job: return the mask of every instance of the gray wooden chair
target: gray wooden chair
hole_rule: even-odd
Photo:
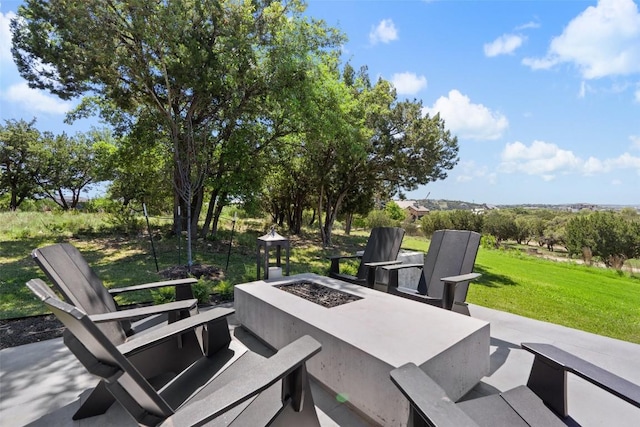
[[[389,279],[388,292],[403,297],[462,313],[468,315],[468,310],[465,302],[470,281],[481,276],[477,273],[472,273],[480,241],[481,234],[472,231],[454,230],[439,230],[434,232],[423,264],[400,264],[380,267],[389,273]],[[406,268],[421,268],[422,272],[417,287],[411,288],[399,286],[398,279],[398,270]]]
[[[191,285],[198,281],[192,278],[157,282],[132,286],[107,289],[99,277],[86,261],[80,252],[72,244],[64,243],[39,248],[32,251],[32,257],[67,302],[80,308],[88,314],[98,316],[93,320],[110,323],[100,326],[108,336],[114,336],[122,334],[130,335],[136,332],[131,327],[130,319],[165,314],[169,316],[170,322],[197,312],[197,301],[193,297]],[[154,289],[168,286],[175,286],[176,301],[172,303],[126,310],[120,310],[113,296],[126,292]],[[123,340],[124,336],[116,339]],[[119,327],[115,322],[119,322]]]
[[[372,229],[365,248],[362,254],[343,256],[330,256],[331,264],[329,274],[330,277],[356,284],[373,287],[377,267],[400,263],[397,259],[405,232],[403,228],[389,227],[379,227]],[[345,259],[361,259],[356,276],[340,273],[340,261]]]
[[[226,317],[233,313],[232,309],[216,311],[216,318],[199,317],[199,323],[193,327],[185,328],[182,333],[161,340],[150,345],[145,344],[149,337],[156,336],[162,327],[153,328],[127,338],[117,322],[109,321],[102,314],[88,316],[94,325],[111,344],[120,349],[130,362],[147,379],[155,378],[165,375],[175,375],[184,370],[206,354],[211,354],[227,347],[231,340]],[[73,416],[74,420],[83,419],[104,413],[114,402],[114,398],[108,391],[104,382],[100,381]],[[42,302],[60,299],[47,284],[40,279],[32,279],[26,285]],[[83,346],[66,334],[65,343],[79,360],[91,360],[91,356]],[[207,319],[206,342],[202,337],[202,319]],[[189,325],[187,321],[198,316],[193,316],[171,324]]]
[[[122,406],[140,425],[149,426],[239,425],[254,426],[319,426],[305,365],[306,361],[321,349],[320,344],[309,336],[302,337],[267,359],[248,351],[229,364],[234,355],[232,349],[220,350],[209,346],[216,342],[217,332],[203,334],[207,357],[203,357],[156,390],[126,353],[135,351],[126,345],[115,346],[83,311],[49,294],[42,300],[66,327],[64,334],[65,343],[75,354],[82,349],[79,359],[88,371],[102,379],[108,390]],[[209,311],[173,323],[140,337],[134,347],[138,349],[151,347],[197,326],[203,326],[206,332],[210,323],[217,324],[220,318],[227,315],[228,309],[216,308]],[[155,354],[159,358],[167,358],[171,355]]]
[[[414,364],[410,363],[393,370],[390,375],[392,381],[409,401],[410,409],[408,427],[421,427],[425,426],[450,427],[482,426],[493,427],[506,426],[511,427],[524,426],[567,427],[563,420],[569,416],[567,404],[567,372],[576,375],[640,409],[640,386],[630,382],[582,359],[549,344],[523,343],[522,348],[533,353],[535,357],[531,372],[526,386],[522,385],[505,392],[456,403],[452,402],[441,387],[423,371]]]

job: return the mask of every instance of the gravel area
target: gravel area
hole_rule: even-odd
[[[328,287],[304,280],[302,281],[298,281],[290,284],[274,286],[279,289],[291,293],[307,300],[328,308],[334,307],[361,299],[360,297]]]

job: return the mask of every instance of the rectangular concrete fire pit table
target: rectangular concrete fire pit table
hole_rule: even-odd
[[[483,377],[489,373],[489,323],[371,289],[313,274],[302,274],[274,281],[258,281],[235,286],[234,304],[237,318],[243,326],[273,348],[279,349],[301,336],[309,334],[322,343],[322,350],[307,362],[308,371],[323,385],[336,394],[337,399],[344,400],[375,423],[385,426],[404,426],[408,420],[409,404],[389,379],[389,371],[408,362],[417,364],[441,385],[451,398],[456,400],[464,395]],[[279,286],[306,281],[362,298],[334,307],[328,308],[278,288]]]

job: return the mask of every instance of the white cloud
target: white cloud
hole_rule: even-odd
[[[586,82],[584,80],[581,82],[580,89],[578,95],[579,98],[584,98],[586,94],[587,86]]]
[[[375,45],[379,42],[388,43],[397,39],[398,37],[398,32],[392,20],[390,19],[383,19],[377,26],[373,28],[369,34],[370,43]]]
[[[15,13],[11,12],[5,13],[7,14],[0,13],[0,63],[13,63],[12,55],[10,50],[12,45],[11,39],[10,24],[11,19],[16,17]]]
[[[523,36],[515,34],[503,34],[495,40],[490,43],[484,44],[484,50],[485,56],[490,57],[494,57],[500,55],[508,54],[512,54],[516,49],[520,47],[526,38]]]
[[[629,153],[625,153],[614,159],[607,159],[605,162],[605,166],[607,171],[620,169],[636,169],[640,174],[640,157],[633,156]]]
[[[560,149],[557,145],[536,140],[529,147],[518,141],[506,145],[501,155],[502,163],[500,169],[506,172],[522,172],[531,175],[540,175],[546,180],[553,179],[555,173],[566,170],[571,170],[579,167],[582,162],[571,151]]]
[[[520,25],[517,27],[516,28],[517,31],[527,29],[535,29],[540,27],[540,24],[536,22],[532,21],[529,22],[521,25]]]
[[[628,137],[630,139],[632,143],[631,148],[633,149],[640,150],[640,135],[632,135]]]
[[[497,184],[497,174],[494,172],[489,172],[489,168],[486,166],[481,166],[471,159],[470,161],[460,161],[456,168],[457,175],[456,178],[456,182],[461,184],[473,181],[481,181],[486,184],[493,185]]]
[[[636,90],[634,95],[635,101],[636,102],[640,103],[640,88]]]
[[[594,157],[590,157],[583,165],[583,170],[586,175],[590,175],[598,173],[602,173],[605,172],[605,167],[602,161]]]
[[[640,174],[640,157],[635,157],[628,153],[624,153],[617,157],[603,160],[599,160],[592,157],[588,159],[584,166],[584,173],[588,175],[599,173],[607,173],[613,171],[624,169],[636,169]]]
[[[507,173],[519,172],[539,176],[546,181],[553,180],[558,173],[566,174],[574,172],[589,175],[607,173],[624,169],[635,169],[640,175],[640,157],[636,157],[626,153],[614,158],[602,160],[591,156],[585,162],[571,151],[562,149],[556,145],[542,141],[535,141],[529,146],[517,141],[507,144],[501,155],[502,162],[499,167],[500,171]]]
[[[504,115],[493,111],[481,104],[473,104],[467,96],[462,94],[457,90],[451,90],[447,97],[441,97],[436,101],[432,107],[425,107],[422,113],[427,113],[433,116],[438,112],[445,121],[445,125],[454,134],[461,138],[480,140],[492,140],[500,138],[508,126],[508,120]]]
[[[636,3],[632,0],[599,0],[597,6],[590,6],[568,24],[562,34],[552,40],[546,56],[542,58],[525,58],[522,63],[534,69],[548,69],[558,64],[565,63],[573,64],[578,67],[584,79],[595,79],[607,76],[626,75],[640,72],[640,14]]]
[[[393,75],[391,81],[395,88],[398,94],[407,94],[411,95],[415,94],[427,86],[427,81],[426,77],[422,76],[417,76],[416,74],[408,72],[403,73],[397,73]]]
[[[10,86],[7,90],[0,95],[5,100],[9,102],[14,103],[28,110],[56,114],[64,114],[73,107],[73,103],[68,101],[63,101],[57,98],[47,95],[43,92],[35,89],[29,88],[25,82]]]

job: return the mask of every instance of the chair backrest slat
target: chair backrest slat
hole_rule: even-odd
[[[118,311],[114,300],[97,275],[88,264],[80,252],[72,245],[64,243],[56,244],[33,250],[32,257],[49,278],[57,289],[64,297],[67,302],[89,314],[100,314]],[[118,322],[107,322],[98,326],[111,341],[117,345],[127,340],[123,325]]]
[[[92,373],[104,379],[107,387],[128,412],[134,416],[138,422],[143,423],[149,420],[165,419],[175,412],[133,365],[89,318],[83,311],[57,298],[44,290],[47,285],[39,279],[33,279],[27,285],[36,295],[40,297],[57,318],[64,324],[67,330],[84,348],[92,357],[103,365],[111,366],[115,370],[93,369],[95,365],[85,364],[86,369]],[[77,358],[82,363],[87,362],[89,358]],[[100,375],[109,372],[108,376]]]
[[[368,269],[364,263],[374,262],[389,261],[396,260],[401,246],[405,231],[404,229],[395,227],[378,227],[372,229],[364,251],[356,277],[359,279],[366,279]]]
[[[472,273],[480,241],[480,234],[475,232],[463,230],[438,230],[433,234],[428,252],[426,256],[422,273],[424,277],[417,292],[433,297],[441,298],[443,294],[443,284],[440,279],[444,277]],[[457,285],[454,301],[465,301],[468,289],[468,282]],[[423,288],[426,283],[426,289]]]

